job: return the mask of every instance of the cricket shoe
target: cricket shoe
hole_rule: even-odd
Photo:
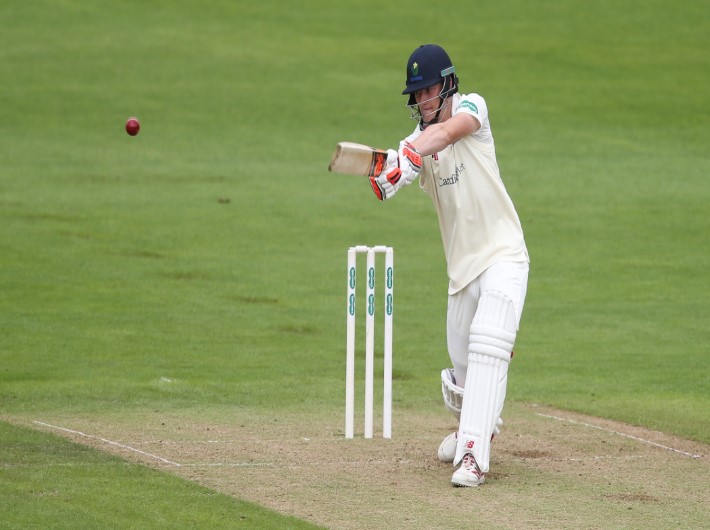
[[[453,462],[455,455],[457,447],[458,437],[458,432],[454,431],[443,439],[438,449],[438,459],[443,462]]]
[[[443,462],[453,462],[455,457],[458,439],[458,433],[455,431],[448,435],[441,443],[438,449],[438,459]],[[491,438],[491,442],[494,437],[500,433],[500,429],[503,425],[503,420],[499,417],[498,419]]]
[[[456,487],[475,487],[484,483],[485,479],[485,474],[481,472],[472,453],[465,453],[460,466],[453,474],[451,482]]]

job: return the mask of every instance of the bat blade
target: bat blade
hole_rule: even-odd
[[[387,150],[377,149],[366,145],[353,142],[339,142],[331,158],[329,166],[329,171],[338,173],[370,177],[379,175],[385,166],[387,161]]]

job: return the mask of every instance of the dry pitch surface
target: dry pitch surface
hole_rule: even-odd
[[[494,443],[491,467],[486,484],[479,488],[453,488],[449,483],[453,468],[435,459],[439,441],[455,426],[449,413],[405,418],[402,411],[395,416],[393,439],[344,440],[340,418],[294,417],[268,419],[235,413],[231,422],[156,413],[129,417],[81,417],[71,416],[4,418],[14,422],[45,430],[197,482],[214,489],[334,529],[456,529],[484,527],[512,528],[710,528],[710,470],[707,445],[615,422],[532,405],[508,403],[504,412],[505,427]]]

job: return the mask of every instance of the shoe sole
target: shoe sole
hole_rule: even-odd
[[[452,485],[455,487],[477,487],[483,484],[484,480],[479,481],[481,482],[473,483],[464,483],[464,481],[456,481],[452,480]]]
[[[482,476],[479,480],[474,483],[470,481],[467,478],[459,479],[455,476],[453,476],[451,482],[454,487],[476,487],[482,485],[485,481],[485,476]]]

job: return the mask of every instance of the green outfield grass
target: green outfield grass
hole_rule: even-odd
[[[3,528],[50,528],[57,529],[96,528],[225,528],[266,528],[313,529],[317,527],[291,517],[279,516],[250,503],[243,502],[167,474],[125,461],[49,435],[12,426],[2,422],[0,426],[0,440],[2,444],[2,472],[0,476],[0,490],[3,494]]]
[[[709,17],[706,2],[613,2],[477,2],[445,16],[426,2],[303,2],[82,2],[65,0],[5,3],[0,8],[0,413],[7,417],[74,413],[99,416],[109,411],[239,408],[259,412],[320,410],[339,424],[343,407],[345,251],[352,244],[390,244],[396,251],[395,400],[398,411],[440,409],[439,372],[448,362],[445,346],[446,276],[435,215],[427,196],[412,187],[385,204],[377,203],[365,180],[327,173],[330,151],[340,139],[392,147],[412,129],[401,93],[407,56],[418,43],[437,42],[446,47],[458,69],[463,92],[480,92],[488,103],[502,174],[521,216],[532,261],[528,297],[511,370],[508,398],[601,416],[710,443],[708,369],[710,266],[708,205],[710,201]],[[167,475],[143,469],[34,432],[0,423],[0,495],[10,503],[0,527],[69,527],[79,515],[88,527],[120,527],[133,518],[141,527],[218,526],[241,515],[265,528],[308,527]],[[96,485],[111,502],[94,504],[81,514],[67,505],[85,497],[78,487],[56,497],[37,492],[63,491],[80,479]],[[129,116],[141,119],[141,134],[130,138],[122,129]],[[128,501],[136,511],[115,510]]]

